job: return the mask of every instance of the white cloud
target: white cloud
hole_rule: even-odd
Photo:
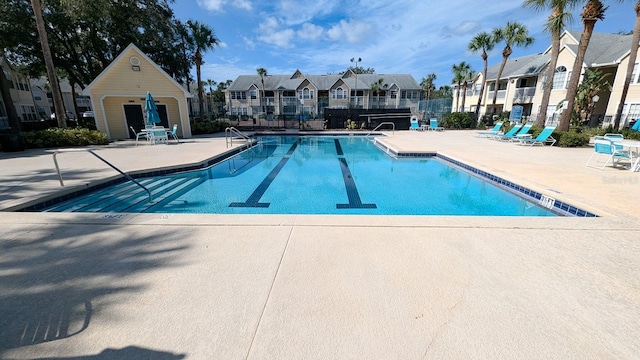
[[[324,33],[324,29],[320,26],[315,25],[310,23],[304,23],[301,28],[297,33],[298,37],[304,40],[316,40],[320,38]]]
[[[207,10],[215,12],[222,12],[225,6],[230,5],[228,6],[233,6],[241,9],[250,10],[252,9],[252,3],[248,0],[196,0],[197,4],[201,7]]]
[[[355,20],[348,21],[342,20],[326,31],[330,39],[335,41],[344,40],[352,44],[363,42],[365,39],[376,36],[377,34],[375,27],[368,23]]]
[[[331,0],[281,0],[277,6],[278,15],[282,17],[285,24],[290,25],[295,25],[307,22],[315,18],[330,14],[333,12],[340,3],[339,1]]]
[[[255,42],[251,39],[245,36],[242,36],[243,41],[244,41],[248,48],[253,49],[255,48]]]
[[[279,22],[275,17],[270,17],[265,19],[265,21],[259,25],[258,30],[259,35],[256,37],[262,42],[284,48],[292,48],[293,45],[292,41],[295,35],[294,30],[287,28],[281,30]]]

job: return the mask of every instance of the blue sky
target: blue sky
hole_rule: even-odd
[[[218,81],[233,80],[239,75],[255,74],[258,67],[265,67],[269,74],[291,74],[297,69],[308,74],[323,74],[339,72],[351,65],[350,58],[362,58],[359,66],[375,68],[376,73],[409,73],[419,82],[426,74],[437,73],[436,86],[449,85],[452,79],[451,66],[462,61],[470,63],[475,71],[482,71],[482,61],[479,54],[470,53],[466,49],[472,37],[482,31],[489,31],[510,21],[517,21],[526,25],[535,41],[529,48],[515,48],[512,57],[542,52],[550,45],[550,38],[543,28],[548,13],[523,8],[519,0],[437,0],[433,1],[395,0],[175,0],[172,6],[178,18],[185,21],[189,19],[201,21],[213,28],[221,43],[220,47],[206,53],[201,78]],[[605,20],[597,22],[595,31],[609,33],[632,30],[635,19],[633,8],[635,1],[621,3],[607,1],[609,7]],[[503,44],[499,44],[489,56],[489,65],[500,63]],[[567,29],[582,30],[579,17],[581,6],[572,10],[574,19]]]

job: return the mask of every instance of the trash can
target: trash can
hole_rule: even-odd
[[[23,151],[24,149],[20,136],[19,132],[12,132],[10,128],[5,130],[0,130],[0,144],[4,152],[12,152]]]

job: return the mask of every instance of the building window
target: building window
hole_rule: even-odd
[[[255,90],[250,90],[250,98],[255,100],[256,98],[257,100],[257,91]]]
[[[567,72],[567,68],[563,66],[557,67],[553,78],[553,82],[552,89],[565,89],[569,72]]]
[[[401,99],[417,100],[419,97],[419,91],[401,91]]]
[[[235,92],[231,92],[231,99],[244,100],[246,100],[246,92],[241,92],[237,91]]]
[[[337,88],[332,90],[332,98],[335,99],[345,99],[347,98],[346,91],[340,87]]]
[[[636,119],[640,118],[640,104],[636,103],[634,104],[625,104],[623,108],[623,110],[622,117],[620,122],[621,126],[628,126],[629,122]]]
[[[397,96],[397,89],[394,89],[390,90],[390,98],[395,99]]]
[[[20,109],[22,114],[22,121],[37,121],[37,117],[35,107],[32,105],[20,105]]]
[[[635,63],[631,77],[631,84],[635,84],[640,83],[640,79],[638,77],[638,73],[639,63]]]
[[[303,88],[305,89],[298,90],[298,97],[301,99],[309,100],[314,98],[314,90],[311,90],[307,88]]]

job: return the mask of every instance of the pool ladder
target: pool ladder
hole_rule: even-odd
[[[364,136],[368,138],[370,135],[384,125],[392,125],[392,134],[396,133],[395,132],[395,123],[391,122],[383,122],[381,123],[368,133]]]
[[[130,181],[145,190],[148,194],[149,202],[152,202],[152,195],[149,189],[148,189],[130,176],[122,171],[106,160],[100,156],[95,153],[92,149],[61,149],[55,150],[53,154],[53,158],[56,169],[61,186],[65,186],[64,185],[60,169],[57,160],[57,154],[65,152],[88,152],[121,174]]]
[[[233,142],[234,136],[236,136],[242,139],[248,144],[251,140],[249,136],[243,133],[234,127],[227,127],[225,130],[225,135],[226,147],[233,146]]]

